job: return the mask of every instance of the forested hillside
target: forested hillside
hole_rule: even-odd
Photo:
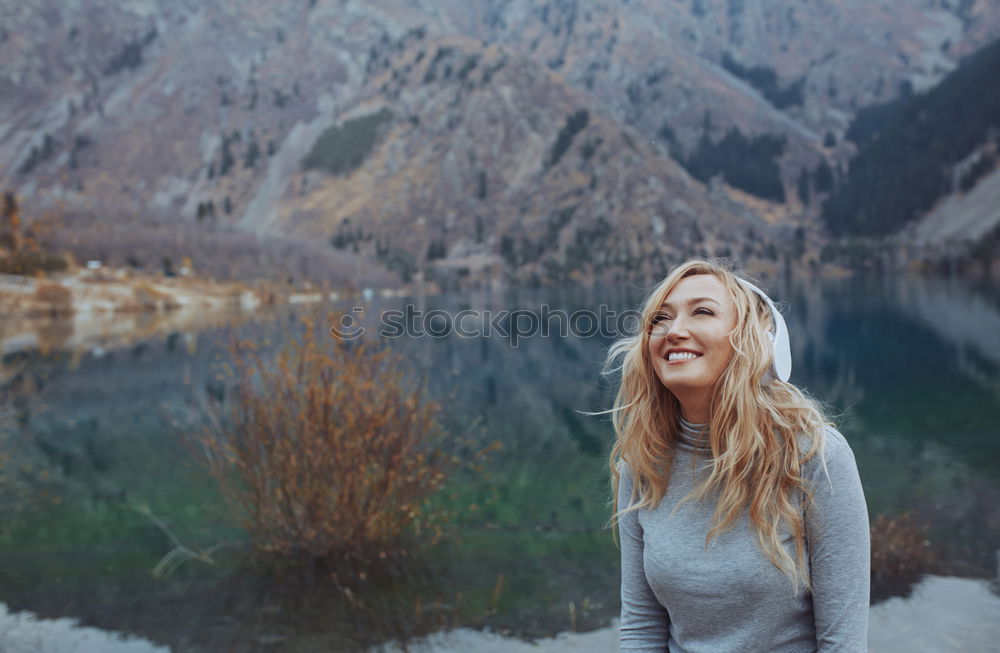
[[[968,58],[961,66],[928,92],[915,94],[900,108],[894,118],[851,160],[848,173],[823,207],[823,220],[833,235],[881,236],[896,232],[931,208],[939,199],[950,192],[970,190],[977,179],[996,167],[996,159],[992,145],[1000,135],[1000,41],[996,41]],[[955,166],[977,153],[958,175]]]

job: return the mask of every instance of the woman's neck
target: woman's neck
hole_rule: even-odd
[[[691,424],[706,424],[710,422],[710,414],[707,406],[699,406],[696,408],[682,406],[681,407],[681,417]]]

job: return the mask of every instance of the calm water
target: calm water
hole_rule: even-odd
[[[609,406],[612,387],[598,374],[609,339],[600,336],[528,338],[514,346],[502,336],[398,339],[392,341],[447,408],[448,429],[502,442],[504,448],[490,459],[489,478],[459,478],[449,499],[462,510],[455,539],[418,562],[412,582],[382,582],[351,603],[316,579],[297,576],[280,584],[241,563],[241,535],[228,526],[220,500],[180,441],[204,423],[204,404],[222,388],[217,379],[229,329],[216,329],[194,334],[176,334],[125,349],[72,356],[65,352],[8,355],[4,375],[40,386],[31,403],[21,407],[23,428],[2,443],[11,456],[1,483],[5,515],[0,532],[0,600],[14,610],[27,609],[46,617],[73,616],[89,625],[130,632],[182,651],[356,649],[363,644],[460,623],[531,635],[604,626],[617,611],[617,549],[604,525],[609,500],[604,453],[612,435],[609,420],[580,414]],[[796,362],[792,380],[829,405],[856,453],[871,515],[909,513],[924,524],[949,573],[995,577],[1000,538],[1000,291],[956,282],[856,279],[837,281],[778,281],[765,284],[784,302]],[[624,288],[432,297],[415,303],[421,310],[565,310],[636,307],[645,289]],[[175,545],[163,530],[134,508],[146,505],[187,547],[202,548],[226,541],[213,566],[190,560],[165,579],[154,579],[150,571]],[[287,309],[240,328],[241,333],[276,338],[296,315]],[[398,298],[366,304],[368,317],[407,303]]]

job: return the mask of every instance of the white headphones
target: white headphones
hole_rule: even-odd
[[[755,285],[743,279],[739,278],[740,283],[763,299],[769,308],[775,329],[774,333],[768,332],[773,346],[773,360],[770,372],[774,377],[783,381],[788,381],[791,372],[792,362],[788,333],[785,321],[768,295]]]

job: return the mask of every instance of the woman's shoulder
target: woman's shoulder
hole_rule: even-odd
[[[630,489],[634,482],[634,479],[632,470],[628,463],[620,457],[616,462],[616,468],[619,479],[620,486],[625,486]]]
[[[817,451],[804,465],[805,471],[805,476],[813,478],[840,476],[845,473],[856,472],[857,466],[853,450],[845,436],[831,424],[824,424],[823,428],[817,431],[814,436],[820,439]],[[803,451],[807,451],[813,444],[807,440],[803,444]]]
[[[617,491],[617,495],[616,499],[618,510],[621,511],[631,506],[636,497],[633,496],[633,492],[635,481],[631,467],[623,459],[619,459],[616,463],[616,471],[618,475]]]
[[[813,447],[814,442],[818,439],[818,448],[831,455],[840,456],[853,452],[846,437],[836,428],[832,424],[824,423],[822,427],[809,432],[798,434],[798,448],[803,454]]]
[[[829,456],[836,458],[850,457],[853,461],[853,451],[848,441],[844,435],[831,424],[824,424],[821,434],[823,441],[823,450]]]

